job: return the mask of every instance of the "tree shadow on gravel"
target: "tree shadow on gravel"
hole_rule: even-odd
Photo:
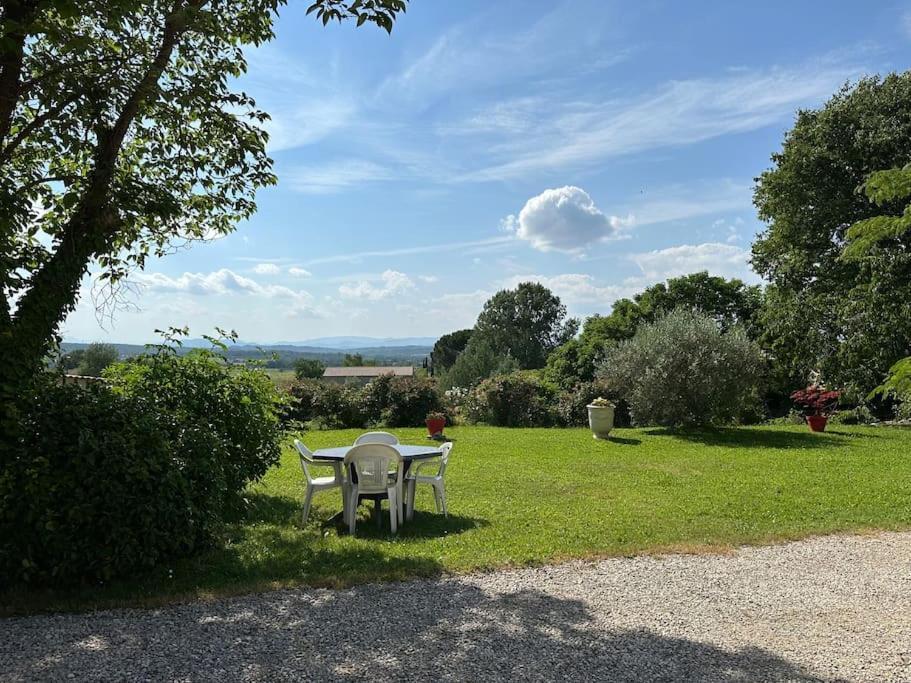
[[[644,432],[649,435],[669,437],[680,440],[704,445],[734,448],[804,449],[830,449],[848,446],[855,434],[797,432],[730,428],[700,429],[683,429],[653,428]]]
[[[506,581],[496,593],[476,585],[468,578],[379,585],[373,584],[342,591],[308,589],[269,593],[208,604],[192,604],[156,611],[129,610],[13,620],[3,624],[6,642],[0,645],[0,669],[6,679],[87,679],[298,680],[476,680],[745,681],[821,681],[798,666],[762,648],[750,647],[733,650],[641,629],[606,628],[581,600],[555,597],[536,590],[510,590]]]

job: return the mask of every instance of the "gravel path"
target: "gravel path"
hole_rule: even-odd
[[[383,680],[822,681],[911,681],[911,533],[891,533],[868,537],[827,537],[781,546],[742,549],[733,555],[645,557],[507,571],[440,580],[364,586],[342,591],[307,589],[281,591],[151,611],[121,610],[84,615],[59,615],[0,620],[0,681],[75,679],[134,680]]]

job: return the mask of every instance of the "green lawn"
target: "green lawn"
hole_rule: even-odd
[[[447,480],[450,518],[433,514],[430,491],[419,490],[417,515],[395,538],[388,535],[388,517],[381,533],[367,516],[370,508],[362,505],[357,537],[350,537],[332,518],[341,508],[338,491],[317,494],[308,526],[300,528],[302,477],[296,456],[287,448],[282,463],[251,491],[248,519],[232,526],[223,546],[130,582],[64,593],[18,593],[1,596],[5,613],[122,604],[149,604],[298,584],[333,586],[515,565],[539,564],[570,558],[676,551],[722,551],[735,545],[773,542],[815,534],[861,530],[911,528],[911,430],[838,426],[824,434],[813,434],[803,426],[743,428],[676,434],[657,429],[617,430],[611,442],[595,441],[584,429],[512,429],[461,427],[447,430],[454,443]],[[307,433],[303,440],[312,448],[352,443],[358,430]],[[424,443],[424,430],[396,430],[403,442]]]

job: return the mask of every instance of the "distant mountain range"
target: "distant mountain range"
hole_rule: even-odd
[[[382,338],[362,336],[337,336],[316,338],[299,341],[281,341],[270,343],[266,343],[244,340],[239,340],[232,346],[241,347],[260,347],[266,349],[302,349],[326,351],[362,351],[366,349],[379,348],[383,349],[409,347],[432,347],[439,338],[435,337]],[[208,348],[211,344],[206,340],[201,338],[183,339],[183,346],[189,348]],[[89,340],[75,339],[67,339],[64,343],[71,346],[80,346],[88,344]],[[124,344],[112,342],[116,346],[131,346],[142,347],[142,345]],[[154,343],[160,343],[157,339]]]

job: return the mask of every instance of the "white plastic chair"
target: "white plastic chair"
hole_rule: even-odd
[[[440,446],[441,457],[414,462],[407,475],[407,510],[406,519],[413,520],[416,484],[430,484],[433,489],[436,510],[448,517],[446,502],[445,482],[444,478],[450,452],[453,445],[450,441]],[[428,467],[437,467],[436,474],[421,474],[421,470]]]
[[[390,522],[392,533],[397,532],[399,522],[403,521],[403,499],[402,495],[403,483],[403,467],[402,458],[398,451],[389,444],[367,443],[352,447],[345,456],[344,465],[352,470],[352,478],[348,486],[348,520],[350,533],[355,534],[358,501],[361,495],[375,496],[385,494],[389,501]]]
[[[390,433],[382,431],[372,431],[361,435],[356,440],[354,445],[359,445],[367,443],[378,443],[392,445],[396,445],[400,443],[397,437]]]
[[[343,514],[347,520],[346,501],[346,487],[340,462],[326,462],[314,460],[312,452],[296,438],[294,444],[299,453],[301,466],[306,480],[306,490],[302,514],[302,524],[306,525],[314,493],[335,488],[342,488]],[[317,477],[312,476],[310,468],[314,466],[332,466],[334,470],[333,476]]]

